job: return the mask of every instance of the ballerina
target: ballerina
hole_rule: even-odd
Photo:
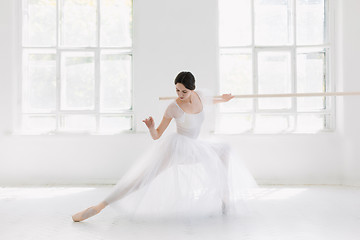
[[[105,207],[121,202],[126,208],[139,210],[139,205],[143,205],[143,210],[182,212],[186,209],[193,213],[206,208],[211,209],[221,203],[220,212],[227,215],[231,209],[231,204],[242,195],[245,189],[257,187],[256,182],[245,166],[238,166],[234,164],[236,160],[229,145],[223,142],[202,140],[198,139],[205,114],[205,110],[210,100],[212,104],[227,102],[234,97],[230,94],[223,94],[221,99],[204,96],[204,92],[195,89],[195,78],[191,72],[180,72],[175,79],[175,85],[178,98],[169,104],[158,127],[156,129],[154,120],[151,116],[143,120],[149,131],[152,139],[157,140],[152,148],[147,151],[119,181],[109,195],[97,205],[90,207],[72,216],[73,222],[79,222],[89,218],[101,212]],[[176,122],[177,132],[160,139],[174,117]],[[133,196],[126,207],[125,201]]]

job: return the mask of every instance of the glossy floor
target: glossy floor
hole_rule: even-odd
[[[25,239],[52,239],[73,240],[102,239],[106,240],[119,239],[131,240],[136,239],[159,240],[196,239],[213,240],[238,239],[290,240],[301,239],[308,240],[333,239],[358,240],[360,235],[360,188],[356,187],[330,186],[298,186],[264,186],[250,194],[247,202],[252,211],[246,215],[237,218],[225,217],[217,217],[176,221],[139,221],[131,220],[119,215],[111,208],[107,208],[100,214],[81,223],[72,222],[71,215],[98,202],[110,191],[111,187],[104,186],[84,187],[38,187],[16,188],[4,187],[0,189],[0,240]]]

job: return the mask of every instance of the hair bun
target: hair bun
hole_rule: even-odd
[[[195,85],[195,78],[191,72],[187,72],[183,71],[184,72],[180,72],[175,79],[175,84],[180,83],[184,85],[185,87],[186,88],[190,90],[194,90],[196,86]]]

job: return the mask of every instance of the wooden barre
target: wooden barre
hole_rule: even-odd
[[[292,97],[317,97],[336,96],[351,96],[360,95],[360,92],[322,92],[318,93],[296,93],[276,94],[259,94],[239,95],[232,95],[236,98],[273,98]],[[166,100],[175,99],[178,97],[159,97],[159,100]],[[214,96],[214,98],[220,98],[223,96]]]

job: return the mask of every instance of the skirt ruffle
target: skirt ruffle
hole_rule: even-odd
[[[214,140],[193,139],[176,132],[154,142],[153,146],[147,150],[119,181],[111,192],[104,200],[111,206],[119,210],[121,214],[131,217],[183,217],[210,216],[223,214],[223,202],[226,202],[226,210],[228,215],[240,215],[248,211],[244,200],[249,190],[258,187],[253,177],[245,166],[228,144]]]

